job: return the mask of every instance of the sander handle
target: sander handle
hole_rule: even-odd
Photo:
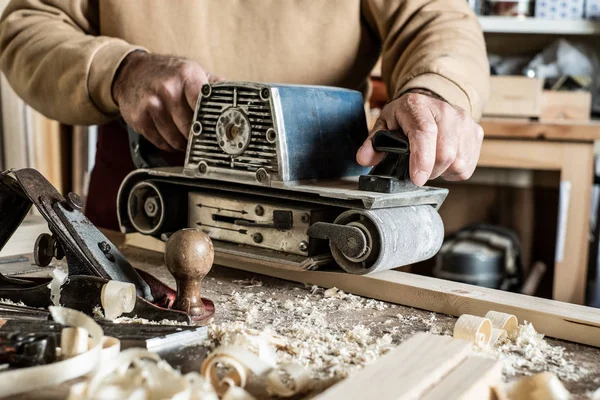
[[[411,182],[409,170],[410,152],[410,144],[408,139],[402,130],[384,130],[376,132],[371,138],[374,150],[380,152],[386,152],[385,156],[379,164],[372,168],[368,175],[362,175],[359,179],[359,190],[386,193],[395,193],[416,190],[418,187]]]

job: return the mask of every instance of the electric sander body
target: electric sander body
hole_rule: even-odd
[[[275,85],[244,82],[222,82],[203,86],[194,113],[184,165],[170,167],[144,138],[129,129],[132,157],[138,169],[129,174],[122,184],[118,196],[118,215],[122,232],[137,232],[165,239],[174,231],[187,227],[199,228],[213,239],[217,263],[254,262],[304,269],[314,269],[335,263],[348,272],[362,274],[389,269],[428,259],[436,254],[442,244],[444,232],[442,221],[437,211],[447,195],[447,189],[415,186],[410,182],[408,168],[410,151],[408,141],[401,132],[379,132],[372,138],[375,149],[387,153],[383,161],[370,171],[356,164],[355,155],[368,133],[362,95],[356,91],[328,87],[293,85]]]

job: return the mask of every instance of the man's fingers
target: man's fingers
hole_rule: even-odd
[[[152,120],[163,139],[173,148],[179,150],[185,150],[186,146],[186,140],[173,121],[164,103],[157,97],[152,97],[149,101],[147,108]]]
[[[213,83],[225,81],[225,78],[218,75],[207,73],[209,83]]]
[[[421,96],[407,95],[405,107],[396,111],[396,117],[410,142],[410,175],[413,183],[420,186],[424,185],[429,179],[432,173],[434,167],[436,156],[436,147],[438,128],[435,118],[428,106],[424,102]]]
[[[209,83],[208,75],[197,65],[193,65],[182,71],[183,81],[183,88],[186,101],[191,110],[195,109],[197,100],[199,95],[201,91],[202,85]]]
[[[483,136],[483,130],[477,123],[473,122],[467,129],[466,133],[462,135],[459,143],[455,161],[450,166],[441,176],[445,179],[451,181],[458,181],[465,180],[471,177],[476,167],[479,158]]]
[[[180,133],[186,138],[188,137],[192,119],[193,117],[193,112],[188,106],[183,91],[183,82],[177,77],[161,82],[158,91],[160,98],[166,106],[167,110]]]
[[[152,120],[152,118],[148,112],[147,112],[137,120],[135,123],[131,124],[132,128],[137,132],[145,137],[148,141],[161,150],[171,152],[175,151],[161,136]]]
[[[357,152],[356,159],[359,164],[363,166],[373,166],[378,164],[384,157],[385,153],[377,152],[373,149],[372,142],[372,136],[378,131],[387,129],[387,125],[382,115],[376,122],[373,128],[370,132],[367,138]]]
[[[450,113],[453,112],[453,109],[448,109],[448,114],[438,118],[437,126],[438,128],[436,148],[435,164],[429,179],[435,179],[444,173],[455,161],[457,157],[459,142],[461,139],[464,128],[461,124],[456,124]]]
[[[189,136],[189,133],[193,117],[193,112],[188,106],[184,99],[179,99],[181,100],[171,105],[171,114],[174,122],[179,131],[186,140]]]

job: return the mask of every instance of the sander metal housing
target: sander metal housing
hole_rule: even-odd
[[[194,113],[184,165],[170,167],[143,137],[129,130],[133,161],[139,169],[129,174],[122,184],[118,196],[119,221],[123,232],[138,232],[163,239],[176,230],[186,227],[200,228],[210,236],[215,246],[216,257],[227,255],[228,260],[274,263],[298,268],[313,269],[334,262],[349,273],[363,274],[397,267],[430,258],[439,250],[443,239],[443,224],[437,210],[447,195],[447,189],[414,186],[408,178],[409,145],[400,132],[379,132],[373,138],[374,149],[387,152],[382,163],[370,171],[356,163],[354,155],[368,134],[362,95],[358,91],[328,87],[293,85],[276,85],[245,82],[221,82],[203,85]]]

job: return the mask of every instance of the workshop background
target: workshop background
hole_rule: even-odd
[[[594,144],[600,135],[600,86],[599,37],[600,33],[600,0],[546,0],[528,1],[468,0],[478,15],[486,38],[492,75],[492,95],[481,122],[486,134],[478,169],[469,181],[457,183],[436,180],[430,185],[450,188],[450,194],[440,211],[446,230],[446,244],[435,259],[405,268],[417,273],[600,307],[600,273],[598,227],[600,180],[599,147]],[[2,75],[0,83],[1,97],[0,165],[1,169],[34,167],[63,193],[73,191],[85,198],[89,176],[94,164],[97,127],[66,126],[50,120],[22,102]],[[387,99],[379,68],[372,72],[373,87],[369,119],[372,125]],[[2,0],[0,4],[0,12],[8,1]]]

